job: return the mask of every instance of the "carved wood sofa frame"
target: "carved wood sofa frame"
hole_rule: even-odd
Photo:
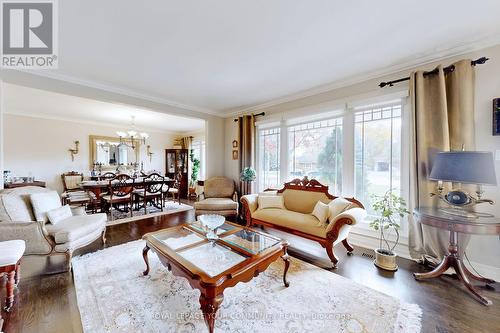
[[[338,238],[340,229],[345,225],[352,225],[356,222],[349,218],[342,218],[337,221],[332,229],[327,234],[325,238],[305,233],[294,229],[252,218],[250,209],[247,201],[242,196],[241,201],[243,208],[243,215],[246,221],[246,226],[250,227],[252,226],[259,225],[265,227],[272,228],[298,236],[318,242],[322,247],[326,249],[327,254],[333,264],[333,268],[337,268],[338,258],[334,255],[333,244]],[[282,189],[277,190],[278,193],[282,193],[287,190],[297,190],[311,192],[320,192],[325,194],[331,200],[338,198],[328,193],[328,186],[323,185],[315,179],[309,180],[306,176],[302,180],[298,178],[284,184]],[[343,246],[348,250],[347,254],[352,255],[353,248],[346,238],[342,242]],[[354,198],[344,198],[347,200],[355,204],[359,207],[364,209],[363,204]],[[276,189],[267,189],[264,191],[276,191]]]

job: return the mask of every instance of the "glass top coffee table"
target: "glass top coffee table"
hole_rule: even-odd
[[[149,273],[148,250],[154,251],[164,266],[175,275],[186,277],[193,288],[199,289],[201,293],[200,304],[209,332],[213,332],[215,323],[216,313],[223,300],[223,291],[227,288],[235,286],[238,282],[247,282],[268,268],[268,266],[279,258],[283,259],[285,264],[283,276],[284,286],[289,286],[286,276],[290,263],[287,251],[288,243],[280,239],[253,229],[226,222],[215,231],[219,239],[212,241],[208,241],[205,236],[206,232],[199,222],[192,222],[146,234],[142,238],[147,242],[142,254],[146,264],[145,276]]]

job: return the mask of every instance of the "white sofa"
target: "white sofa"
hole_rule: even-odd
[[[26,241],[26,248],[25,255],[45,255],[49,256],[60,255],[67,256],[67,269],[71,269],[71,259],[74,251],[91,243],[100,238],[105,242],[105,235],[107,218],[106,214],[98,214],[88,215],[82,210],[73,216],[65,218],[54,225],[49,222],[37,221],[31,204],[30,195],[36,193],[51,191],[40,187],[28,186],[0,191],[0,241],[18,239]]]
[[[297,179],[284,184],[284,188],[276,191],[274,195],[283,197],[284,208],[260,208],[258,203],[259,194],[244,195],[241,199],[247,226],[260,225],[276,229],[319,242],[325,249],[335,269],[338,260],[333,251],[335,245],[342,242],[350,255],[353,250],[347,239],[351,227],[365,218],[366,212],[362,204],[354,198],[345,198],[348,202],[344,209],[336,216],[330,216],[327,224],[319,225],[318,220],[312,213],[314,208],[318,201],[328,204],[336,198],[328,193],[328,186],[324,186],[314,179],[309,181],[306,176],[303,180]],[[269,193],[263,193],[259,195],[269,195]]]

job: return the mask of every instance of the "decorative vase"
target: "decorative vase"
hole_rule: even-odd
[[[397,254],[394,252],[388,251],[384,249],[376,249],[375,252],[376,257],[374,261],[374,264],[378,267],[385,270],[392,271],[396,271],[398,270],[398,266],[396,263]]]
[[[205,214],[198,216],[198,219],[204,228],[206,232],[206,239],[212,242],[218,239],[219,238],[216,231],[218,227],[219,227],[224,224],[225,220],[225,217],[220,215],[214,214]]]

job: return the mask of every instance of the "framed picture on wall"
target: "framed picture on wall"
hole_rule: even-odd
[[[500,98],[497,98],[493,100],[493,133],[491,133],[495,136],[499,136],[500,134]]]
[[[237,160],[238,158],[238,150],[233,150],[232,153],[232,158],[233,160]]]

